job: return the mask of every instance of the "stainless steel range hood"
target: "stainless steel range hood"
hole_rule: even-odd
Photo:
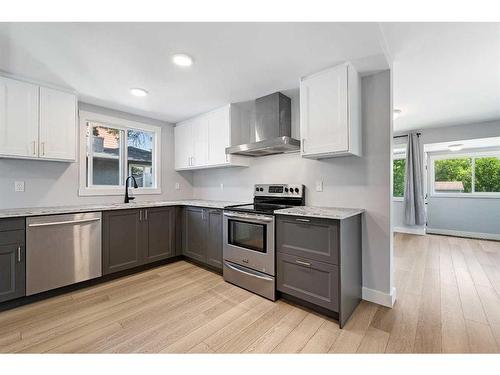
[[[262,156],[281,153],[297,151],[300,149],[300,141],[295,139],[291,138],[291,99],[281,93],[277,92],[257,99],[255,101],[255,119],[253,122],[253,126],[251,138],[247,143],[237,145],[226,148],[226,154],[235,154],[249,156]]]

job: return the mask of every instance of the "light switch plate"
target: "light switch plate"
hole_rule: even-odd
[[[16,192],[24,192],[25,190],[25,182],[23,181],[15,181],[14,185],[15,191]]]
[[[317,182],[316,180],[316,191],[318,192],[322,192],[323,190],[323,182],[322,180],[318,180]]]

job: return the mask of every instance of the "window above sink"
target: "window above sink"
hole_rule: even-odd
[[[159,127],[103,115],[96,113],[80,111],[80,195],[123,195],[126,176],[133,175],[138,183],[138,189],[134,189],[134,194],[160,194],[160,150],[161,128]]]

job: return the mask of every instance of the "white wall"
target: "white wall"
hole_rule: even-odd
[[[70,163],[30,160],[0,159],[0,208],[10,208],[59,205],[90,204],[102,202],[122,202],[123,196],[78,197],[79,179],[79,162]],[[84,103],[80,103],[80,109],[99,112],[108,115],[151,124],[162,126],[162,194],[156,195],[143,195],[137,196],[137,200],[183,199],[192,197],[192,172],[185,172],[179,173],[174,171],[174,129],[171,124],[89,105]],[[14,181],[25,181],[25,192],[14,192]],[[179,182],[182,190],[174,190],[175,182]]]
[[[450,231],[500,235],[500,199],[490,198],[467,198],[429,197],[427,206],[428,214],[428,228]],[[486,122],[426,129],[416,131],[421,132],[421,141],[422,149],[425,144],[456,141],[500,136],[500,120]],[[400,228],[411,231],[418,230],[423,231],[423,227],[411,227],[404,224],[404,207],[403,202],[393,201],[393,218],[394,228]]]
[[[366,208],[367,211],[363,219],[363,282],[364,286],[387,295],[391,290],[391,258],[390,195],[391,133],[390,74],[388,70],[362,79],[363,123],[363,157],[349,157],[320,160],[312,160],[301,158],[299,153],[252,158],[250,168],[238,168],[195,171],[193,181],[194,198],[252,201],[253,197],[253,185],[257,183],[302,183],[306,185],[306,204],[310,205]],[[298,96],[287,92],[292,98],[292,112],[298,120]],[[323,180],[324,192],[315,192],[315,184],[316,180]],[[298,136],[297,129],[298,123],[294,121],[293,135]],[[220,184],[224,184],[224,190],[220,189]]]

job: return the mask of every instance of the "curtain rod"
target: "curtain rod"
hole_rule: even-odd
[[[403,135],[393,136],[393,138],[399,138],[408,137],[408,134]],[[418,136],[422,135],[421,134],[420,132],[415,134]]]

